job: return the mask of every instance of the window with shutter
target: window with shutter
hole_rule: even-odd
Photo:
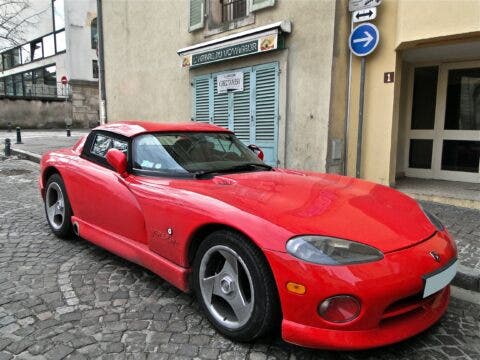
[[[275,0],[250,0],[250,9],[252,12],[268,7],[274,6],[275,2]]]
[[[211,119],[214,124],[227,128],[235,132],[236,136],[246,144],[255,144],[262,148],[265,155],[265,162],[273,166],[277,166],[278,110],[278,63],[270,63],[241,69],[234,71],[242,71],[244,75],[243,91],[223,93],[219,94],[217,87],[217,79],[218,73],[196,77],[194,81],[193,117],[194,121],[207,122]]]
[[[189,31],[193,31],[204,27],[205,5],[205,0],[190,0],[189,24]]]
[[[238,138],[248,145],[252,142],[250,127],[251,123],[251,107],[250,84],[250,67],[248,71],[244,72],[244,88],[242,92],[232,92],[233,102],[233,130]]]
[[[217,78],[216,74],[213,78],[213,122],[214,124],[225,128],[229,128],[229,111],[228,107],[229,103],[229,94],[227,93],[218,94],[217,83]]]
[[[203,122],[209,123],[210,115],[210,104],[209,106],[210,98],[210,76],[201,76],[194,79],[193,113],[193,117],[194,121]]]

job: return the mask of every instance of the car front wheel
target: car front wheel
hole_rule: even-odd
[[[53,174],[48,180],[46,185],[45,202],[44,201],[46,216],[49,224],[53,232],[57,237],[66,238],[72,235],[72,226],[71,221],[72,211],[63,180],[59,174]]]
[[[250,341],[267,333],[277,324],[278,314],[278,297],[272,274],[260,250],[244,237],[236,233],[222,230],[211,234],[201,243],[194,260],[193,285],[197,298],[210,321],[218,331],[227,336],[238,341]]]

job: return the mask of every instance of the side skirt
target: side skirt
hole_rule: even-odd
[[[98,227],[83,221],[77,217],[73,216],[72,223],[78,226],[79,236],[125,259],[142,266],[150,270],[164,279],[179,289],[185,292],[189,292],[189,286],[188,277],[191,269],[181,267],[160,256],[149,249],[147,245],[139,243],[113,233],[104,230]]]

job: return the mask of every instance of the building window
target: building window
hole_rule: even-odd
[[[66,44],[65,31],[62,31],[55,34],[56,40],[56,52],[59,53],[66,50]]]
[[[25,64],[30,62],[31,60],[31,53],[30,44],[25,44],[21,46],[21,52],[22,64]]]
[[[28,71],[0,78],[0,83],[2,87],[0,90],[0,96],[30,97],[45,98],[57,98],[59,94],[57,92],[56,65],[50,65],[45,67],[37,68],[32,71]]]
[[[54,31],[60,30],[64,28],[65,26],[64,4],[64,0],[53,0],[52,7],[53,5],[53,13]]]
[[[189,24],[188,29],[190,32],[205,28],[207,22],[207,29],[210,34],[222,31],[230,30],[251,24],[255,21],[252,13],[275,5],[275,0],[189,0]]]
[[[14,77],[10,76],[5,79],[6,95],[9,96],[14,96],[13,78]]]
[[[222,8],[221,10],[222,14],[222,22],[228,22],[236,20],[245,17],[247,14],[246,9],[247,11],[246,0],[221,0]]]
[[[42,39],[38,39],[38,40],[33,41],[30,43],[31,47],[31,52],[33,61],[34,60],[38,60],[42,58],[43,58],[43,46]]]
[[[43,38],[43,47],[44,57],[48,57],[54,55],[55,55],[55,45],[54,34],[51,34]]]
[[[91,48],[93,49],[97,49],[98,45],[98,33],[97,22],[97,18],[94,18],[91,22]]]
[[[24,87],[24,95],[28,97],[33,96],[33,83],[32,72],[30,71],[23,73]]]
[[[92,60],[93,77],[93,78],[98,79],[99,74],[98,65],[98,61],[96,60]]]
[[[15,96],[24,96],[23,91],[23,83],[22,74],[15,74],[14,77]]]

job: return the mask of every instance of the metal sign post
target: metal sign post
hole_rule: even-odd
[[[357,138],[356,176],[358,178],[360,178],[361,172],[361,154],[362,150],[363,128],[364,100],[365,77],[366,69],[366,56],[372,53],[376,48],[378,44],[380,36],[377,27],[370,23],[363,23],[355,28],[350,35],[349,40],[349,46],[352,53],[357,56],[361,57],[361,73],[360,82],[359,105],[358,127]]]
[[[361,73],[360,82],[359,105],[358,129],[357,134],[357,146],[356,169],[356,178],[360,178],[361,172],[361,156],[362,148],[363,126],[364,100],[365,75],[366,69],[366,58],[362,56],[361,61]]]

